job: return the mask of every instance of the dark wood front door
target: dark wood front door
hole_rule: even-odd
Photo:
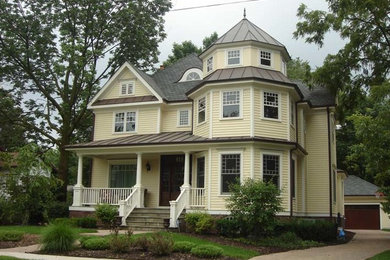
[[[184,179],[184,155],[161,155],[160,179],[160,206],[170,206],[169,201],[174,200],[179,196],[180,192],[180,188],[183,183]]]

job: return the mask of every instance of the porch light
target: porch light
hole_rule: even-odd
[[[146,170],[149,171],[151,170],[151,166],[149,162],[150,161],[147,161],[146,166]]]

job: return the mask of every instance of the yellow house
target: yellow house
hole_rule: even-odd
[[[111,78],[88,105],[95,115],[94,138],[92,142],[71,145],[67,149],[79,155],[79,166],[77,182],[74,189],[74,201],[70,209],[73,215],[94,210],[93,206],[99,203],[110,203],[119,206],[119,212],[124,224],[130,218],[133,226],[145,225],[150,228],[161,228],[162,224],[150,223],[141,217],[152,213],[170,219],[170,227],[176,227],[178,217],[184,212],[200,210],[219,215],[229,214],[225,200],[229,195],[229,183],[250,178],[271,181],[280,188],[283,209],[278,215],[327,218],[332,218],[343,210],[342,183],[343,175],[337,172],[334,110],[336,105],[336,98],[324,88],[310,89],[302,83],[290,80],[287,75],[286,64],[291,58],[285,46],[248,20],[244,18],[199,55],[189,55],[174,64],[151,75],[145,73],[126,62]],[[93,159],[91,187],[82,187],[82,157],[89,157]]]

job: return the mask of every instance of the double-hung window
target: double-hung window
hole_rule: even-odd
[[[265,118],[275,119],[279,119],[279,94],[277,93],[268,92],[264,92],[263,97],[264,101],[262,102],[264,103],[263,116]]]
[[[206,99],[207,98],[203,97],[198,100],[198,124],[205,122],[206,116]]]
[[[133,95],[134,93],[134,81],[127,81],[129,82],[125,82],[121,83],[120,94],[123,95]]]
[[[114,132],[118,133],[123,132],[135,132],[136,126],[136,112],[118,112],[120,113],[115,113],[115,119]]]
[[[223,106],[223,118],[229,118],[240,117],[240,91],[236,90],[237,91],[228,91],[222,92],[223,98],[222,102]]]
[[[178,125],[181,126],[189,126],[189,110],[179,110],[179,111],[178,115],[179,113]]]
[[[113,188],[120,188],[131,187],[135,185],[136,181],[136,164],[118,164],[114,165],[111,165],[110,170],[110,187]]]
[[[266,182],[270,182],[274,184],[275,186],[280,188],[280,155],[263,154],[263,181]]]
[[[231,184],[239,183],[240,179],[241,167],[241,154],[237,153],[239,154],[221,154],[221,193],[229,193],[230,189],[229,188]]]
[[[206,62],[207,72],[209,72],[213,70],[213,56],[212,56],[208,58]]]
[[[267,51],[262,51],[261,49],[260,54],[260,64],[264,66],[271,66],[271,52]]]
[[[241,55],[240,50],[229,50],[227,53],[227,64],[230,65],[239,65],[241,60],[239,59],[241,59],[240,55],[240,53]]]

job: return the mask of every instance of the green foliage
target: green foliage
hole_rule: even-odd
[[[337,236],[337,225],[329,221],[321,220],[298,220],[296,219],[291,221],[280,223],[278,229],[280,233],[289,232],[293,232],[299,237],[304,240],[309,240],[321,242],[327,242],[334,241]]]
[[[111,227],[115,224],[115,220],[118,214],[118,210],[116,206],[111,205],[107,204],[100,204],[102,205],[98,205],[95,210],[96,210],[95,213],[98,219],[102,222],[105,227]]]
[[[66,202],[56,201],[54,201],[49,204],[48,203],[47,214],[49,219],[53,219],[57,218],[68,217],[69,215],[69,207],[70,205]]]
[[[210,215],[206,213],[199,212],[196,212],[192,213],[187,213],[185,216],[186,227],[188,228],[188,231],[193,232],[200,234],[204,234],[209,233],[213,230],[215,221],[213,217]]]
[[[83,217],[79,218],[75,218],[76,220],[76,224],[78,227],[85,228],[96,228],[97,226],[97,219],[94,217]]]
[[[20,231],[0,231],[0,241],[19,241],[23,238],[24,234],[24,232]]]
[[[231,196],[227,198],[227,207],[231,210],[232,216],[237,222],[242,224],[241,232],[244,234],[247,233],[256,236],[266,235],[272,232],[276,224],[276,213],[281,210],[280,190],[272,183],[265,183],[260,180],[246,179],[242,185],[238,184],[234,184],[230,187],[231,191]]]
[[[221,256],[222,256],[223,252],[222,248],[216,246],[210,245],[200,245],[191,249],[191,254],[192,254],[198,257],[205,258],[217,258]]]
[[[15,257],[7,256],[0,256],[0,260],[26,260],[24,259]]]
[[[241,224],[236,220],[238,219],[230,218],[221,218],[223,219],[218,219],[216,222],[216,227],[218,234],[227,237],[237,237],[240,233]]]
[[[67,225],[63,224],[55,224],[57,225],[52,224],[45,230],[42,236],[42,250],[48,252],[66,252],[72,250],[74,243],[76,239],[76,234],[75,230],[71,227]]]
[[[114,236],[111,238],[110,243],[110,249],[115,252],[120,253],[127,252],[132,244],[132,240],[131,239],[133,233],[129,228],[126,235],[119,235],[117,231]]]
[[[81,247],[86,249],[89,250],[105,250],[110,248],[110,240],[106,237],[92,237],[94,238],[85,239],[80,241]]]
[[[287,72],[288,78],[302,81],[307,83],[310,82],[311,78],[311,68],[308,62],[303,60],[298,57],[297,58],[290,60],[287,64]]]
[[[149,237],[145,236],[146,235],[142,235],[140,236],[135,238],[135,240],[133,242],[133,246],[142,250],[143,251],[147,251],[149,246]]]
[[[148,250],[154,255],[159,256],[170,255],[173,251],[173,247],[174,243],[173,239],[169,236],[165,235],[165,236],[159,233],[155,233],[150,236],[148,247]]]
[[[203,44],[203,46],[202,51],[206,50],[209,47],[218,39],[218,35],[217,32],[213,32],[210,36],[205,37],[202,42]]]
[[[313,247],[320,246],[324,245],[324,244],[314,241],[307,240],[303,240],[294,233],[292,232],[286,232],[288,233],[284,233],[277,237],[271,237],[263,239],[259,242],[259,245],[264,246],[275,247],[291,249],[297,249]]]
[[[175,252],[187,253],[191,251],[192,248],[196,246],[196,244],[191,242],[185,241],[178,241],[174,243],[173,250]]]
[[[368,260],[386,260],[390,259],[390,250],[386,250],[388,251],[385,251],[372,257],[367,259]]]

